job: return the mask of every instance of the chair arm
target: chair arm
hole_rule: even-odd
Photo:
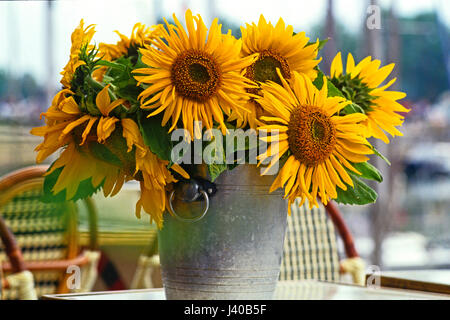
[[[21,272],[12,274],[6,277],[5,281],[7,285],[7,287],[13,289],[18,289],[19,300],[37,300],[36,292],[34,286],[34,279],[33,275],[30,271],[26,270]]]
[[[362,259],[358,257],[353,257],[355,258],[349,258],[341,261],[340,264],[341,273],[349,273],[352,277],[353,283],[361,286],[365,286],[366,280],[366,265],[363,259]]]
[[[152,282],[152,274],[155,268],[160,266],[160,260],[158,254],[151,255],[153,256],[141,255],[139,258],[137,268],[133,277],[130,287],[132,289],[136,289],[153,288],[154,286]]]
[[[1,177],[0,178],[1,183],[0,184],[0,191],[3,191],[25,180],[42,177],[45,174],[49,167],[48,165],[36,165],[38,166],[33,166],[22,169],[17,170]]]
[[[352,277],[354,285],[355,284],[363,286],[365,285],[365,270],[366,266],[364,260],[360,258],[355,246],[353,237],[342,216],[337,206],[334,202],[330,201],[325,207],[327,212],[329,216],[336,228],[344,244],[347,259],[340,262],[340,273],[349,273]]]
[[[75,292],[87,292],[92,291],[98,276],[98,266],[101,254],[101,251],[96,251],[86,250],[84,253],[88,259],[88,264],[84,265],[81,271],[82,272],[81,277],[81,284],[80,288],[75,290]]]
[[[335,203],[331,201],[325,206],[327,212],[331,219],[333,223],[336,227],[344,243],[347,258],[355,258],[359,257],[354,242],[353,237],[344,220]]]
[[[14,236],[0,215],[0,238],[3,243],[5,252],[9,259],[10,263],[10,268],[13,273],[18,273],[26,270],[23,259],[22,253],[16,241]]]

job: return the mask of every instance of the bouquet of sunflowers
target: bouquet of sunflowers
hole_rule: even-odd
[[[341,54],[336,55],[329,72],[319,70],[319,51],[327,41],[310,42],[304,33],[296,33],[280,19],[274,27],[261,16],[258,23],[241,27],[242,37],[238,40],[229,32],[224,35],[216,18],[208,29],[200,16],[195,16],[187,9],[184,27],[174,14],[172,22],[150,27],[137,23],[129,37],[117,32],[121,40],[114,44],[93,45],[94,25],[85,26],[82,20],[71,36],[72,44],[69,61],[62,72],[62,89],[56,94],[49,109],[44,114],[45,126],[33,129],[31,133],[45,138],[37,148],[37,162],[41,162],[56,151],[63,150],[46,174],[44,186],[44,201],[74,200],[89,196],[101,189],[106,197],[116,195],[127,180],[138,180],[142,194],[135,208],[138,218],[142,208],[160,228],[163,224],[163,214],[167,211],[167,194],[176,182],[190,178],[189,168],[170,155],[175,147],[170,135],[177,129],[184,129],[183,140],[189,144],[203,137],[203,133],[217,128],[225,138],[231,129],[252,129],[270,146],[265,150],[258,150],[258,164],[269,162],[266,171],[277,163],[281,164],[269,193],[283,187],[290,205],[297,197],[313,206],[318,206],[318,198],[325,204],[333,199],[340,203],[361,205],[375,202],[377,195],[362,179],[382,181],[380,172],[369,163],[368,155],[375,155],[387,160],[366,139],[373,138],[389,143],[387,132],[393,137],[402,135],[397,128],[402,125],[407,109],[397,102],[406,94],[387,90],[396,80],[383,84],[395,65],[380,67],[381,62],[368,57],[357,64],[350,53],[344,69]],[[237,165],[210,160],[207,166],[212,179]]]

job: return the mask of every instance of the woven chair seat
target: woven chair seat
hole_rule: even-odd
[[[318,280],[335,282],[339,280],[340,274],[340,266],[336,238],[336,233],[333,223],[327,216],[325,209],[321,204],[319,208],[310,209],[307,203],[300,207],[299,205],[300,201],[296,200],[291,207],[292,212],[287,221],[287,227],[282,264],[281,265],[280,280],[286,281],[291,280]]]

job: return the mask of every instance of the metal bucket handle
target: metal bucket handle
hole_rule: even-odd
[[[184,222],[191,222],[189,223],[197,222],[204,218],[209,209],[210,200],[209,199],[216,191],[215,185],[211,182],[201,179],[192,179],[190,180],[181,182],[181,187],[173,190],[170,195],[169,200],[169,206],[171,211],[177,220]],[[184,218],[179,215],[173,207],[173,198],[177,190],[177,189],[181,189],[183,194],[182,201],[187,202],[194,202],[199,201],[200,196],[202,195],[205,202],[205,207],[201,215],[193,218]],[[204,186],[206,182],[207,186]]]

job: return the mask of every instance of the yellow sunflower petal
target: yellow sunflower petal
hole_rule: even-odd
[[[330,71],[330,75],[332,78],[341,76],[343,72],[343,66],[341,52],[339,52],[335,57],[332,62]]]

